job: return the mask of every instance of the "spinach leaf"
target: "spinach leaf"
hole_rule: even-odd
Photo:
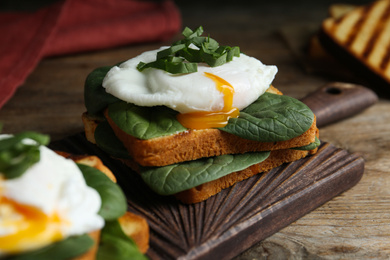
[[[115,134],[107,121],[104,121],[99,124],[95,130],[94,136],[98,147],[102,149],[104,151],[111,156],[118,158],[126,159],[130,159],[131,158],[127,150],[124,146],[122,142],[115,136]]]
[[[314,119],[314,115],[310,109],[304,104],[298,100],[288,96],[273,94],[266,92],[253,103],[249,106],[241,111],[239,118],[231,118],[226,126],[219,129],[221,130],[246,139],[264,142],[270,142],[283,141],[291,139],[302,134],[310,128]]]
[[[39,249],[24,253],[10,256],[5,259],[10,260],[53,260],[51,259],[62,260],[71,259],[80,255],[86,252],[93,246],[94,242],[87,234],[77,236],[73,236],[68,238]]]
[[[314,142],[304,146],[292,148],[290,149],[301,150],[312,150],[318,147],[321,143],[321,141],[316,137],[315,136],[315,140]]]
[[[22,175],[27,169],[40,160],[40,153],[39,146],[48,144],[50,140],[49,136],[40,134],[35,132],[24,132],[11,136],[10,136],[0,140],[0,173],[4,175],[8,179],[16,178]],[[35,142],[27,143],[23,139],[30,139]]]
[[[139,250],[137,246],[133,240],[126,235],[124,233],[118,221],[117,220],[106,222],[105,226],[102,230],[101,237],[97,254],[97,260],[106,260],[110,259],[121,260],[125,260],[129,259],[136,260],[145,260],[147,259]]]
[[[287,96],[265,93],[256,101],[240,112],[240,117],[230,119],[228,125],[219,129],[245,139],[253,140],[263,142],[271,142],[288,140],[300,135],[310,128],[314,119],[314,115],[310,109],[304,104],[298,100]],[[157,107],[140,107],[133,104],[122,102],[117,102],[109,105],[109,115],[115,123],[125,132],[139,139],[149,139],[173,134],[188,130],[176,120],[177,112],[166,107],[161,106]]]
[[[258,152],[254,153],[249,153],[233,155],[225,155],[207,158],[160,167],[141,167],[141,177],[148,186],[157,193],[161,195],[171,195],[197,186],[201,184],[215,180],[231,173],[245,169],[252,165],[259,163],[268,158],[270,152]]]
[[[100,196],[102,201],[102,205],[99,214],[106,220],[112,220],[116,219],[126,213],[127,207],[127,202],[124,194],[120,187],[115,183],[110,180],[105,174],[96,169],[86,165],[78,164],[78,166],[82,172],[87,185],[93,188],[98,192]]]
[[[130,103],[122,102],[117,102],[109,105],[108,110],[109,117],[112,119],[117,126],[127,133],[139,139],[149,139],[173,134],[181,132],[188,130],[178,122],[176,118],[177,112],[169,108],[163,106],[153,107],[141,107]]]
[[[102,111],[110,104],[119,100],[119,99],[106,92],[102,85],[103,80],[107,73],[113,66],[107,66],[105,67],[101,67],[94,70],[87,76],[84,87],[84,100],[86,108],[89,114],[93,115],[102,116]]]

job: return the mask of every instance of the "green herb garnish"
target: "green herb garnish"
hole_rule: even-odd
[[[219,46],[218,42],[209,37],[201,36],[203,33],[203,28],[201,26],[194,31],[187,27],[183,30],[182,34],[185,38],[174,43],[168,48],[158,52],[155,61],[148,63],[140,62],[137,66],[137,70],[142,71],[148,68],[154,68],[163,70],[173,74],[179,74],[197,72],[197,63],[203,62],[212,67],[220,66],[232,60],[234,56],[239,57],[240,53],[239,47]]]
[[[39,146],[48,144],[50,139],[49,136],[40,134],[35,132],[25,132],[0,140],[0,173],[4,175],[8,179],[19,177],[21,175],[32,165],[40,160],[40,155]],[[22,140],[27,138],[31,139],[36,142],[27,143]]]

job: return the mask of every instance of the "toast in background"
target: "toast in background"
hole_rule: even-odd
[[[308,49],[308,53],[309,57],[313,59],[326,60],[330,60],[334,63],[334,59],[333,56],[329,54],[327,50],[321,45],[318,35],[316,34],[311,37],[309,41]],[[357,7],[356,5],[346,4],[334,4],[329,7],[328,12],[329,19],[337,19],[356,8]]]
[[[330,9],[331,16],[323,21],[319,38],[320,45],[328,52],[332,54],[339,61],[346,63],[356,74],[361,75],[371,83],[388,85],[390,81],[390,0],[379,0],[368,5],[351,8],[334,7]]]

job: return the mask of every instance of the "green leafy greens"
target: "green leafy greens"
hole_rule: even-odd
[[[16,178],[22,175],[27,169],[40,160],[40,153],[39,146],[48,144],[50,140],[49,136],[40,134],[35,132],[24,132],[11,136],[10,136],[0,140],[0,173],[4,175],[6,179]],[[32,140],[32,142],[22,141],[27,138]]]
[[[114,220],[126,213],[127,205],[125,196],[119,186],[115,183],[110,180],[105,174],[98,170],[92,167],[81,164],[78,164],[78,166],[82,172],[87,185],[95,189],[99,194],[101,198],[102,202],[101,208],[98,214],[102,216],[106,220]]]
[[[154,68],[163,70],[173,74],[179,74],[197,72],[197,63],[205,63],[212,67],[220,66],[232,60],[234,56],[239,57],[240,53],[239,47],[219,46],[218,42],[209,37],[200,36],[205,32],[201,26],[194,31],[187,27],[183,30],[182,35],[186,38],[173,43],[169,48],[159,51],[155,61],[148,63],[140,62],[137,66],[138,71],[142,71],[148,68]]]
[[[231,155],[224,155],[206,158],[160,167],[143,167],[140,169],[141,177],[148,185],[152,190],[161,195],[171,195],[197,186],[201,184],[209,182],[218,179],[231,173],[245,169],[253,165],[261,162],[268,158],[270,152],[259,152]]]
[[[154,107],[141,107],[133,104],[121,101],[109,105],[108,110],[109,117],[125,132],[140,139],[150,139],[188,130],[184,127],[176,119],[177,112],[167,107],[162,106]]]
[[[319,145],[320,147],[321,141],[316,137],[315,136],[315,140],[314,142],[304,146],[292,148],[290,149],[299,150],[312,150],[318,147]]]
[[[84,87],[84,99],[85,105],[89,114],[102,117],[103,119],[102,111],[110,104],[119,101],[119,99],[106,92],[104,88],[102,87],[102,83],[104,78],[108,72],[113,66],[107,66],[105,67],[101,67],[94,70],[87,76]]]
[[[131,158],[128,152],[121,141],[116,137],[112,129],[107,121],[102,121],[104,122],[99,123],[95,130],[94,134],[95,140],[99,140],[97,142],[98,147],[104,151],[111,156],[112,156],[116,158],[127,159],[131,159]]]
[[[55,243],[49,245],[39,249],[24,253],[9,256],[5,259],[10,260],[53,260],[51,259],[62,260],[71,259],[80,255],[86,252],[93,246],[94,242],[87,234],[77,236],[73,236]]]
[[[265,93],[252,104],[240,112],[240,117],[230,119],[228,125],[219,129],[241,137],[247,139],[265,142],[288,140],[300,135],[310,128],[314,119],[312,111],[303,103],[293,98],[287,96]],[[127,133],[139,139],[149,139],[169,135],[188,130],[179,123],[176,118],[177,112],[166,107],[141,107],[121,101],[109,105],[108,112],[110,117],[118,127]]]
[[[105,226],[102,230],[99,246],[96,259],[99,260],[113,259],[118,260],[125,260],[129,259],[136,260],[145,260],[148,258],[140,252],[135,242],[124,233],[118,221],[116,220],[106,222]]]
[[[306,132],[312,125],[314,118],[313,112],[303,103],[298,100],[288,96],[268,93],[267,92],[262,95],[253,103],[249,106],[241,111],[239,118],[231,118],[226,126],[220,129],[224,131],[246,139],[264,142],[273,142],[289,140]]]

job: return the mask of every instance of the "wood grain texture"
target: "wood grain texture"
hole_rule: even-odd
[[[260,174],[241,182],[200,203],[189,205],[183,204],[170,197],[159,196],[144,185],[138,175],[120,162],[113,159],[85,139],[84,135],[80,134],[51,144],[51,148],[76,154],[96,154],[115,174],[119,184],[126,194],[130,210],[145,217],[150,225],[151,233],[150,249],[147,254],[152,259],[231,259],[260,241],[270,236],[334,197],[354,186],[360,180],[364,170],[364,160],[356,154],[350,154],[327,143],[323,143],[316,154],[292,163],[286,164],[272,170],[265,174]]]

